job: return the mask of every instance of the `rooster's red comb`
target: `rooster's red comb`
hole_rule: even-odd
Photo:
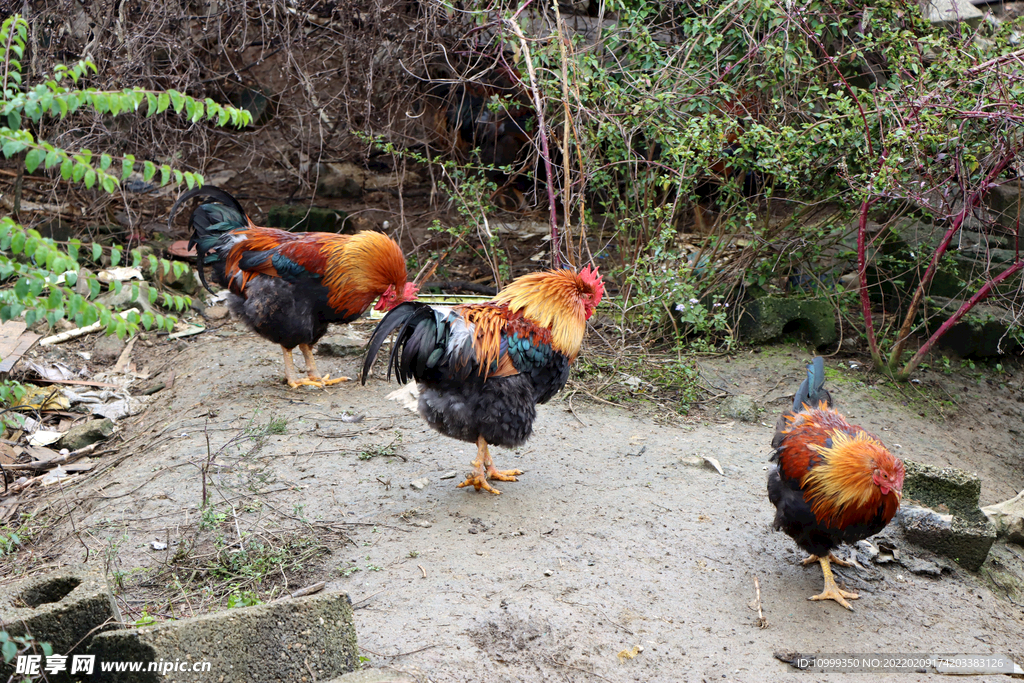
[[[602,298],[605,290],[602,279],[598,271],[597,267],[585,266],[579,273],[580,280],[592,286],[594,293],[593,304],[596,306]]]

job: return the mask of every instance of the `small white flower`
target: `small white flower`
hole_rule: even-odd
[[[699,303],[699,300],[694,298],[691,298],[689,301],[690,303],[695,305]]]
[[[677,304],[675,308],[677,311],[681,312],[685,311],[686,307],[684,304]]]

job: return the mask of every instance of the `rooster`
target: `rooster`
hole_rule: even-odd
[[[377,310],[386,311],[415,296],[416,288],[408,282],[405,261],[399,246],[385,235],[367,230],[350,236],[327,233],[295,233],[254,225],[238,201],[225,191],[211,186],[186,191],[172,207],[168,221],[169,227],[179,206],[195,196],[213,200],[195,207],[190,218],[191,237],[189,247],[196,246],[201,283],[209,290],[204,267],[211,266],[215,283],[230,290],[228,307],[258,334],[283,348],[286,381],[291,388],[307,385],[323,387],[350,379],[319,376],[311,348],[325,333],[330,323],[347,323],[357,318],[375,301]],[[298,346],[305,359],[307,378],[297,379],[291,349]]]
[[[880,532],[893,518],[899,508],[905,474],[904,464],[887,450],[878,439],[858,426],[849,424],[839,412],[833,409],[830,395],[824,388],[824,362],[817,356],[808,367],[808,374],[795,396],[792,411],[786,411],[778,420],[772,446],[776,449],[770,460],[778,465],[769,473],[767,486],[770,501],[777,508],[773,528],[781,529],[812,555],[803,561],[804,566],[819,561],[824,575],[824,591],[809,600],[833,600],[852,611],[847,599],[858,599],[858,594],[838,589],[829,564],[852,566],[831,553],[841,543],[852,543]]]
[[[388,379],[392,369],[403,384],[410,377],[416,380],[420,389],[418,411],[432,428],[450,437],[478,445],[477,457],[472,463],[473,471],[458,488],[470,486],[499,495],[487,480],[515,481],[521,470],[496,470],[488,445],[514,447],[523,444],[531,434],[537,403],[546,403],[567,383],[570,365],[578,355],[588,320],[603,296],[604,288],[598,270],[585,267],[578,273],[567,269],[526,274],[511,283],[490,302],[446,307],[413,302],[401,304],[386,315],[373,333],[363,368],[363,384],[385,339],[395,330],[399,330],[389,361]]]

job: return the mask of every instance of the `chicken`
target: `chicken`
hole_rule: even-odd
[[[831,553],[841,543],[852,543],[880,532],[893,518],[899,508],[905,474],[904,464],[887,450],[878,439],[858,426],[849,424],[839,412],[833,409],[830,395],[824,388],[824,363],[819,356],[808,367],[808,374],[795,396],[792,411],[786,411],[778,421],[772,445],[776,449],[771,458],[777,465],[769,474],[767,484],[769,499],[777,509],[773,527],[791,536],[801,548],[811,554],[802,564],[820,563],[824,576],[825,587],[822,593],[808,598],[812,600],[832,599],[848,609],[853,609],[846,600],[859,598],[857,594],[838,589],[829,564],[851,566]]]
[[[570,366],[579,353],[587,322],[603,296],[604,288],[598,270],[585,267],[578,273],[568,269],[527,274],[512,282],[490,302],[449,307],[432,306],[417,302],[400,304],[382,319],[371,339],[361,375],[364,383],[383,342],[395,329],[399,330],[389,361],[388,378],[393,368],[400,382],[415,378],[419,388],[418,411],[431,427],[448,436],[478,445],[472,473],[458,486],[500,494],[487,480],[515,481],[521,470],[496,470],[489,451],[489,444],[515,448],[530,437],[538,403],[546,403],[566,384]]]
[[[328,233],[294,233],[254,225],[237,200],[225,191],[211,186],[191,190],[182,195],[170,210],[169,226],[179,206],[196,196],[213,200],[195,207],[190,218],[191,237],[189,247],[196,246],[201,283],[208,289],[204,266],[212,266],[214,282],[229,289],[228,305],[258,335],[283,347],[286,382],[291,388],[310,385],[322,387],[350,379],[319,376],[311,348],[325,333],[330,323],[346,323],[356,319],[375,301],[377,310],[386,311],[415,296],[416,288],[408,282],[405,261],[399,246],[385,235],[367,230],[350,236]],[[291,352],[297,345],[305,358],[307,378],[298,380]]]

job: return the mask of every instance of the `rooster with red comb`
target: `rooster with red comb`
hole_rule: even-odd
[[[817,356],[808,367],[807,377],[797,391],[791,411],[786,411],[779,419],[772,445],[776,449],[771,459],[777,465],[769,474],[767,486],[770,501],[777,508],[773,528],[782,530],[810,555],[802,564],[820,563],[826,583],[823,592],[808,598],[812,600],[834,600],[847,609],[852,609],[848,601],[859,597],[856,593],[845,591],[836,586],[830,565],[851,566],[831,553],[841,543],[854,543],[882,531],[894,517],[900,505],[905,469],[903,462],[891,454],[879,440],[860,427],[849,423],[832,405],[831,395],[824,388],[824,362]]]
[[[416,379],[420,392],[417,410],[433,429],[451,437],[478,445],[478,451],[471,474],[459,485],[498,494],[488,481],[515,481],[521,470],[496,470],[489,451],[489,445],[513,447],[523,444],[531,434],[537,403],[546,403],[567,383],[570,365],[578,355],[589,318],[604,295],[604,286],[596,268],[586,267],[579,271],[564,269],[527,274],[512,282],[490,302],[447,307],[407,301],[390,311],[378,325],[369,345],[362,376],[363,383],[385,339],[395,330],[399,330],[389,361],[388,378],[393,370],[401,382]]]

